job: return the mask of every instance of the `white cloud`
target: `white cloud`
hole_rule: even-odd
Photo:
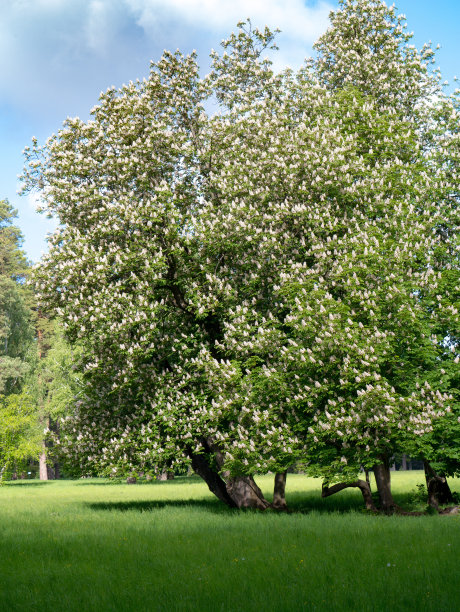
[[[125,1],[138,16],[138,23],[147,29],[157,24],[165,12],[178,21],[186,22],[195,26],[201,24],[206,28],[218,29],[234,26],[237,21],[250,17],[256,24],[280,28],[289,36],[311,43],[325,28],[327,21],[328,14],[332,7],[330,3],[322,1],[308,7],[302,0],[151,0],[127,0]]]
[[[98,51],[105,50],[109,44],[111,36],[114,33],[111,27],[110,13],[108,5],[102,0],[93,0],[89,2],[88,11],[88,15],[84,30],[85,30],[87,44],[89,48]]]
[[[129,69],[139,72],[141,63],[148,66],[148,60],[144,60],[143,31],[135,24],[135,19],[124,0],[14,0],[1,3],[0,34],[0,102],[43,118],[57,115],[63,118],[68,114],[82,114],[94,104],[100,91],[110,85],[112,80],[116,85],[129,78]]]
[[[2,0],[0,23],[0,102],[43,116],[83,114],[95,103],[101,90],[147,74],[150,60],[159,58],[164,48],[173,49],[180,48],[187,52],[196,47],[199,52],[201,65],[206,66],[210,48],[217,48],[221,38],[229,34],[239,20],[251,17],[253,24],[259,27],[281,28],[282,32],[279,38],[280,51],[276,64],[278,68],[286,64],[298,66],[311,51],[311,44],[327,26],[327,17],[332,5],[323,0],[308,4],[300,0],[11,0]]]
[[[149,36],[156,36],[165,19],[172,20],[179,25],[221,34],[228,33],[235,28],[236,23],[249,17],[255,26],[262,28],[267,25],[272,29],[279,28],[282,32],[280,39],[280,58],[277,64],[283,64],[283,58],[290,59],[286,62],[300,65],[312,44],[327,27],[329,12],[334,8],[333,4],[324,0],[308,5],[302,0],[129,0],[125,0],[137,18],[137,22]],[[221,41],[215,40],[214,47]]]

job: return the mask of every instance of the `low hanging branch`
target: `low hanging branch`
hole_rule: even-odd
[[[323,483],[322,488],[322,497],[324,498],[328,497],[345,489],[351,487],[355,488],[359,488],[362,494],[365,503],[366,509],[376,511],[377,509],[374,504],[369,484],[365,481],[359,479],[352,482],[344,482],[335,484],[330,487],[325,483]]]

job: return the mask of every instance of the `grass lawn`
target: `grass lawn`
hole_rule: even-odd
[[[289,611],[293,610],[455,612],[460,611],[460,516],[374,516],[361,513],[361,493],[351,489],[321,501],[320,482],[301,475],[288,475],[287,501],[295,513],[285,514],[231,511],[214,499],[202,482],[194,478],[179,478],[173,481],[128,485],[102,480],[59,481],[55,482],[23,481],[0,486],[0,608],[2,612],[182,611]],[[395,500],[408,508],[415,485],[424,481],[422,471],[393,474]],[[267,495],[273,484],[270,476],[257,479]],[[460,480],[450,481],[452,489],[460,492]]]

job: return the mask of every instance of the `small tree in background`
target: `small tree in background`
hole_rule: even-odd
[[[27,462],[38,457],[42,434],[38,425],[36,415],[36,408],[27,393],[0,396],[0,481],[8,479],[15,473],[22,471],[25,467]]]

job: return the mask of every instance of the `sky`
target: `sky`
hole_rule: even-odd
[[[36,262],[46,250],[46,236],[57,223],[35,212],[36,195],[21,196],[17,194],[20,184],[18,178],[23,168],[23,150],[35,135],[42,144],[52,134],[58,131],[66,117],[75,115],[87,120],[91,108],[96,104],[101,91],[148,75],[150,61],[159,59],[164,49],[174,50],[179,47],[185,54],[196,48],[203,74],[207,72],[209,52],[234,30],[237,22],[250,17],[255,26],[282,29],[276,43],[280,47],[275,64],[277,68],[301,66],[305,57],[313,54],[312,44],[328,28],[328,13],[338,7],[338,0],[0,0],[0,198],[7,198],[20,214],[16,221],[24,235],[24,249],[29,259]],[[419,47],[429,40],[442,46],[437,56],[444,78],[452,82],[454,76],[460,76],[460,37],[457,32],[460,21],[460,0],[397,0],[396,6],[407,18],[409,31],[414,31],[414,44]]]

